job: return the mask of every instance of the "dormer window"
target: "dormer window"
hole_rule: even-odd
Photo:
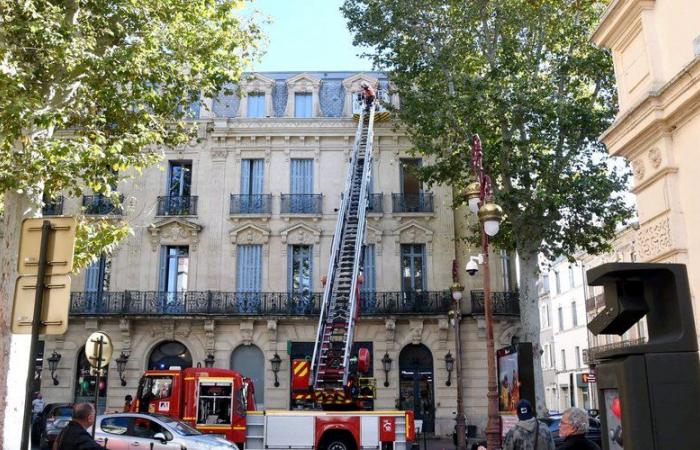
[[[288,96],[285,113],[285,117],[309,118],[321,116],[320,109],[319,93],[321,84],[321,80],[309,74],[303,73],[286,80]]]
[[[298,118],[312,118],[312,93],[295,93],[295,103],[294,116]]]
[[[359,73],[343,80],[342,84],[345,90],[345,99],[343,115],[346,116],[351,116],[354,114],[359,114],[364,106],[361,95],[362,90],[361,86],[363,82],[365,82],[372,86],[379,97],[382,94],[379,90],[379,80],[373,76],[363,73]]]
[[[261,92],[251,92],[247,97],[247,117],[256,118],[267,117],[265,93]]]

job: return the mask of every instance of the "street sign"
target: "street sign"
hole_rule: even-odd
[[[100,331],[98,331],[91,334],[88,338],[85,345],[85,354],[91,366],[95,368],[102,368],[106,367],[111,359],[113,348],[111,341],[108,335]]]
[[[583,383],[587,384],[596,383],[596,376],[594,372],[589,372],[591,373],[585,373],[581,374],[581,376]]]
[[[67,275],[54,275],[45,277],[45,283],[41,314],[41,321],[37,334],[54,335],[64,334],[67,330],[70,300],[71,277]],[[13,334],[31,334],[36,294],[37,276],[21,276],[17,279],[15,288],[11,328]]]
[[[74,217],[51,217],[49,218],[39,218],[25,219],[22,224],[18,264],[18,271],[20,275],[37,275],[38,271],[42,228],[43,222],[48,220],[51,224],[52,229],[49,238],[47,250],[47,260],[46,275],[68,274],[72,272],[73,257],[77,224]]]

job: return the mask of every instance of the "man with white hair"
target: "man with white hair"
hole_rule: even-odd
[[[584,436],[588,430],[589,422],[588,414],[582,409],[573,407],[565,411],[560,422],[559,434],[563,441],[560,445],[557,446],[557,450],[600,450],[599,446]]]

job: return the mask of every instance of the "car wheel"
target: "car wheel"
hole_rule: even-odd
[[[326,445],[325,450],[350,450],[349,446],[348,445],[345,441],[341,439],[336,439],[338,440],[333,440]]]

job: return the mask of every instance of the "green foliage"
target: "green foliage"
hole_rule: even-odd
[[[614,118],[615,96],[613,72],[609,54],[590,45],[589,37],[602,12],[603,1],[534,0],[346,0],[342,8],[357,44],[369,46],[376,68],[388,71],[402,102],[397,114],[413,140],[416,150],[429,158],[423,174],[429,182],[451,183],[459,193],[471,178],[471,133],[480,134],[485,154],[484,166],[494,179],[495,199],[503,208],[507,218],[495,242],[502,248],[517,248],[521,254],[543,252],[547,257],[569,256],[581,250],[593,253],[604,251],[618,226],[631,215],[622,195],[628,183],[628,170],[619,163],[616,168],[597,138]]]
[[[0,193],[14,191],[35,198],[51,198],[60,193],[78,197],[86,188],[96,193],[112,194],[112,188],[125,173],[138,173],[161,156],[159,149],[178,146],[192,138],[195,130],[185,122],[186,114],[199,95],[214,96],[225,83],[236,81],[250,61],[258,54],[259,28],[250,20],[244,20],[241,9],[246,2],[239,0],[0,0]],[[122,225],[85,223],[81,238],[92,238],[101,244],[81,242],[79,248],[88,252],[77,259],[82,262],[124,237]]]

